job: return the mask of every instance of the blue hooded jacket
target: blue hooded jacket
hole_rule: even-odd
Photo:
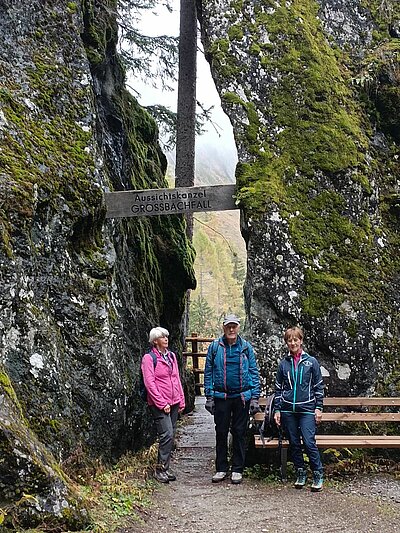
[[[281,361],[278,368],[275,385],[275,411],[298,412],[302,413],[307,412],[313,413],[317,407],[322,410],[324,393],[322,376],[320,366],[317,359],[302,351],[301,357],[295,369],[293,358],[290,354]]]
[[[244,401],[246,401],[253,397],[258,399],[260,395],[259,373],[253,349],[250,343],[238,336],[235,344],[230,345],[226,342],[224,337],[221,337],[210,344],[207,354],[204,375],[204,380],[205,396],[224,399],[242,396]]]

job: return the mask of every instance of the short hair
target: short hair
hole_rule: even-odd
[[[155,340],[162,337],[169,337],[169,331],[166,329],[162,327],[154,327],[149,333],[149,342],[152,346],[153,345]]]
[[[289,338],[290,337],[295,336],[300,338],[300,340],[303,340],[304,336],[303,330],[299,327],[297,326],[287,328],[284,334],[284,341],[287,342]]]

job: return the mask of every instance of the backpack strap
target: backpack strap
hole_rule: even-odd
[[[154,353],[152,349],[148,352],[151,356],[153,361],[154,369],[156,368],[157,364],[157,357],[155,353]]]
[[[249,355],[249,342],[244,339],[242,339],[242,342],[244,346],[241,351],[241,353],[246,353],[246,356],[248,359]]]
[[[214,364],[215,359],[217,352],[219,344],[219,340],[217,339],[216,339],[212,341],[212,364]]]

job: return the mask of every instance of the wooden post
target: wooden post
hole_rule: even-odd
[[[195,138],[196,104],[196,75],[197,67],[196,63],[197,55],[197,23],[196,0],[180,0],[180,7],[179,63],[178,84],[177,121],[175,180],[176,187],[194,186],[195,170]],[[189,212],[186,216],[188,238],[192,241],[193,231],[193,217]]]
[[[199,378],[200,374],[198,373],[199,365],[199,359],[197,354],[199,353],[199,345],[198,341],[193,338],[192,343],[192,358],[193,370],[195,381],[195,395],[197,396],[201,395],[201,391],[199,383]],[[191,336],[194,337],[198,337],[198,333],[192,333]]]

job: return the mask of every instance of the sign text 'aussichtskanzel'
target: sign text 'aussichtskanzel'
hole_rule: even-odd
[[[204,186],[168,189],[153,189],[115,192],[105,193],[105,197],[107,209],[107,218],[129,217],[136,216],[149,216],[179,214],[193,212],[216,211],[230,210],[238,208],[235,202],[234,196],[235,192],[235,185],[217,185],[215,186]]]

